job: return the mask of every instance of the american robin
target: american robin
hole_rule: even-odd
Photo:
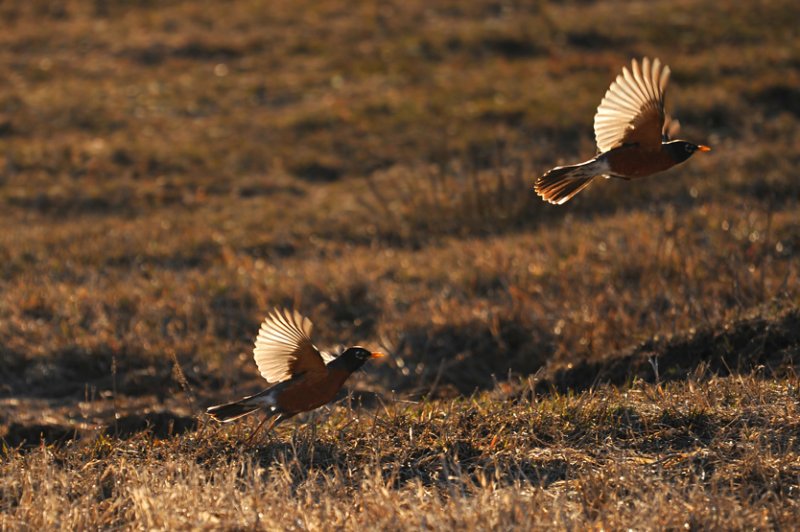
[[[254,358],[260,373],[272,386],[261,392],[234,402],[209,407],[206,412],[214,419],[221,422],[229,422],[261,409],[268,414],[253,434],[254,435],[267,419],[272,419],[268,430],[280,422],[301,413],[315,409],[333,400],[349,376],[371,358],[384,357],[382,353],[370,351],[358,346],[349,347],[336,357],[315,347],[310,338],[312,322],[296,312],[283,309],[274,309],[263,322],[255,343]]]
[[[658,58],[651,62],[648,58],[644,58],[640,66],[636,60],[632,60],[631,71],[624,67],[622,72],[610,86],[599,106],[594,121],[594,131],[599,154],[593,159],[576,165],[555,167],[536,180],[534,191],[546,201],[555,204],[563,204],[589,185],[593,179],[600,176],[630,179],[643,177],[666,170],[686,160],[697,151],[705,152],[710,151],[710,147],[681,140],[669,140],[678,130],[678,122],[670,119],[664,112],[665,93],[670,73],[669,67],[661,64]]]

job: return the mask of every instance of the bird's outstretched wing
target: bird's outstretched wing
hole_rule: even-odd
[[[310,338],[313,325],[309,319],[294,311],[276,308],[264,319],[255,343],[254,358],[260,373],[270,384],[281,382],[301,373],[326,374],[327,369],[319,350],[314,346]]]
[[[657,59],[651,61],[647,58],[643,58],[641,65],[634,59],[631,64],[631,71],[624,67],[622,72],[610,86],[599,106],[594,121],[595,136],[598,149],[602,153],[625,144],[637,144],[646,148],[659,149],[661,144],[665,118],[664,109],[665,92],[669,80],[670,70]]]

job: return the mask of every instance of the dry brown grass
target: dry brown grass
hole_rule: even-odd
[[[517,385],[521,395],[498,392],[445,402],[387,405],[370,413],[337,408],[321,425],[285,426],[254,448],[242,448],[240,427],[207,426],[178,438],[159,440],[144,434],[124,441],[103,437],[58,449],[40,446],[23,455],[8,452],[2,464],[3,525],[10,528],[86,528],[134,525],[138,528],[235,527],[320,529],[333,527],[374,529],[476,527],[629,527],[639,529],[688,528],[792,528],[800,512],[796,493],[800,486],[800,449],[797,438],[800,401],[797,378],[772,383],[758,376],[715,378],[697,372],[687,380],[663,386],[637,383],[625,390],[603,386],[577,396],[556,394],[541,397],[524,383]]]
[[[797,361],[800,348],[800,184],[800,61],[796,2],[433,2],[247,2],[238,3],[29,1],[0,3],[0,242],[0,436],[4,440],[0,522],[4,528],[322,528],[583,527],[612,528],[789,527],[798,520]],[[314,319],[320,345],[345,341],[384,345],[394,356],[353,377],[355,409],[342,408],[284,427],[254,448],[241,448],[250,424],[219,429],[197,416],[206,404],[262,387],[248,352],[260,318],[274,305],[294,305]],[[530,191],[534,177],[550,166],[593,154],[591,117],[610,80],[631,56],[657,55],[674,70],[669,102],[689,139],[714,145],[714,152],[646,182],[600,182],[562,208],[549,207]]]

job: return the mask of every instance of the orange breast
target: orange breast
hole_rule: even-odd
[[[351,373],[333,370],[327,373],[323,378],[313,379],[299,378],[296,383],[288,382],[286,388],[279,393],[277,400],[279,407],[287,413],[293,414],[312,410],[328,403],[333,400]]]
[[[602,156],[607,160],[613,174],[617,176],[631,178],[643,177],[666,170],[676,164],[672,157],[660,147],[656,150],[639,148],[639,146],[624,146],[611,150]]]

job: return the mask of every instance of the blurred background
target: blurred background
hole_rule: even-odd
[[[393,357],[354,377],[353,388],[401,397],[464,395],[538,373],[566,386],[582,388],[597,380],[655,376],[645,359],[661,355],[661,378],[705,361],[720,372],[763,365],[774,371],[794,365],[800,343],[798,257],[800,250],[800,41],[797,36],[800,5],[795,1],[746,2],[677,0],[638,2],[453,1],[343,2],[26,1],[0,3],[0,383],[5,425],[107,422],[111,412],[169,411],[186,416],[228,396],[262,389],[250,351],[260,320],[273,305],[293,306],[314,320],[317,344],[358,343],[386,348]],[[609,84],[632,57],[658,57],[673,69],[666,106],[682,125],[681,137],[715,149],[663,174],[634,183],[601,181],[561,208],[544,204],[531,190],[536,177],[555,164],[582,161],[594,155],[593,114]]]

